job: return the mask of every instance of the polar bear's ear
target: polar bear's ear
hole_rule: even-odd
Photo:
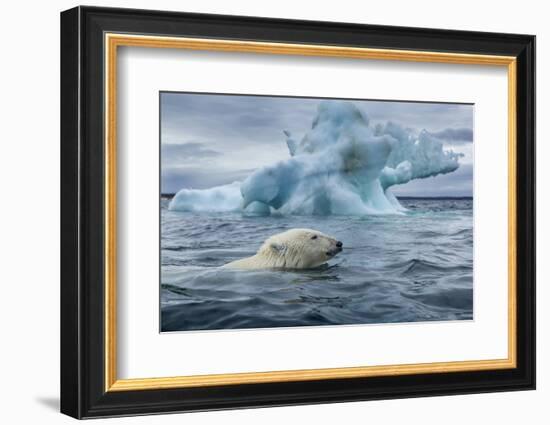
[[[273,242],[270,243],[270,248],[278,254],[283,254],[286,250],[286,245],[281,243]]]

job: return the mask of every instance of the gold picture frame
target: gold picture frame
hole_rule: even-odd
[[[105,147],[107,168],[105,192],[106,217],[105,252],[106,273],[105,278],[105,333],[106,337],[105,346],[105,391],[141,390],[224,385],[364,377],[467,371],[491,370],[512,368],[516,367],[516,322],[515,318],[516,304],[516,175],[516,137],[515,128],[516,106],[516,57],[502,56],[399,50],[272,43],[245,41],[167,37],[105,33],[105,70],[107,83],[105,87],[106,115]],[[427,62],[507,67],[508,77],[508,177],[508,229],[509,233],[508,248],[508,357],[504,359],[356,367],[261,372],[131,379],[117,379],[116,370],[116,203],[116,140],[117,52],[119,47],[141,47],[270,54],[337,57],[364,60],[391,60],[409,62]]]

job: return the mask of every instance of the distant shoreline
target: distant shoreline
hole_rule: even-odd
[[[473,200],[473,196],[395,196],[399,200]],[[162,199],[170,199],[174,197],[176,193],[162,193],[161,196]]]

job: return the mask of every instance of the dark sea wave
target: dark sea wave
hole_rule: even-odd
[[[162,200],[161,279],[161,313],[162,331],[202,330],[302,326],[460,320],[473,319],[473,228],[471,199],[406,199],[401,202],[410,211],[403,215],[369,216],[360,217],[332,216],[323,217],[297,216],[246,217],[238,213],[199,214],[167,211],[167,200]],[[271,235],[296,227],[314,228],[335,237],[344,242],[344,251],[326,265],[314,270],[292,271],[242,271],[219,268],[228,262],[254,254],[262,242]]]

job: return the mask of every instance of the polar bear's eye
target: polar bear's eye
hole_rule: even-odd
[[[311,237],[312,240],[317,239],[317,235],[314,235],[312,236]]]

